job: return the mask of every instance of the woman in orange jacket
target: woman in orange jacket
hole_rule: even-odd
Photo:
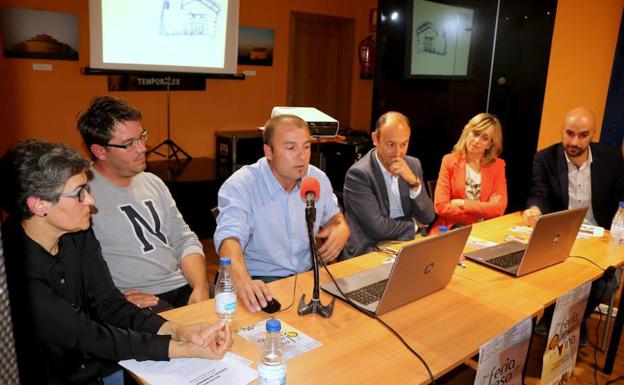
[[[502,152],[502,130],[500,122],[493,114],[481,113],[472,118],[465,126],[459,139],[455,145],[452,152],[443,157],[440,171],[436,186],[434,204],[438,218],[434,226],[460,224],[465,225],[502,215],[507,207],[507,190],[505,172],[505,161],[497,157]]]

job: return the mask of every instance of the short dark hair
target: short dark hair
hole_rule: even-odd
[[[120,123],[128,121],[140,121],[142,118],[140,111],[122,99],[109,96],[103,96],[94,98],[87,109],[81,113],[78,119],[77,127],[86,146],[89,150],[92,144],[106,145],[113,136],[115,126]]]
[[[263,143],[270,146],[272,145],[272,140],[274,135],[275,129],[279,124],[285,123],[293,125],[298,128],[305,128],[309,131],[309,127],[307,123],[301,118],[295,115],[289,114],[283,114],[272,117],[266,122],[264,126],[263,137]]]
[[[38,140],[27,140],[15,144],[7,151],[0,162],[0,168],[5,187],[3,187],[1,203],[3,208],[13,217],[20,221],[30,218],[33,214],[27,206],[27,197],[34,196],[53,203],[58,203],[65,183],[73,176],[89,170],[90,162],[74,149],[64,144],[46,142]]]

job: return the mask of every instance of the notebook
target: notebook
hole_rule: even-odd
[[[336,280],[336,282],[346,296],[361,307],[379,315],[426,296],[447,286],[457,265],[471,230],[471,226],[466,226],[440,235],[428,237],[423,240],[410,242],[400,249],[393,264],[385,264]],[[332,281],[321,286],[323,290],[337,297],[344,299]]]
[[[521,276],[544,268],[563,261],[568,257],[588,208],[577,208],[543,215],[539,218],[531,234],[528,244],[515,241],[511,241],[473,251],[465,254],[466,258],[515,276]]]

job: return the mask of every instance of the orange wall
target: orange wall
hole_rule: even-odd
[[[258,74],[244,81],[222,80],[207,80],[207,91],[176,92],[172,94],[171,109],[173,139],[194,156],[214,156],[214,130],[245,129],[262,124],[273,106],[285,104],[288,60],[289,11],[297,11],[355,18],[355,44],[367,34],[368,9],[376,6],[376,0],[267,0],[241,0],[240,25],[273,28],[276,34],[274,63],[273,67],[241,66],[238,70],[253,69]],[[76,62],[0,58],[0,152],[15,140],[33,137],[65,142],[77,147],[81,144],[74,128],[76,115],[85,107],[93,96],[107,94],[105,76],[80,76],[79,69],[89,64],[88,9],[86,0],[0,0],[0,7],[18,7],[76,13],[79,18],[80,61]],[[598,116],[597,127],[601,125],[624,0],[559,0],[553,38],[538,147],[542,148],[559,140],[561,120],[566,111],[577,105],[585,105],[594,110]],[[126,98],[144,112],[144,126],[150,129],[150,144],[157,144],[166,137],[165,92],[124,92],[114,94]],[[354,70],[350,127],[367,130],[371,113],[372,81],[359,79],[355,46],[352,53]],[[32,72],[32,63],[49,62],[55,69],[51,72]]]
[[[287,87],[289,16],[291,11],[314,13],[355,19],[351,116],[350,122],[340,122],[353,128],[365,130],[369,128],[372,98],[372,80],[359,80],[359,67],[356,55],[358,42],[368,34],[368,11],[376,6],[376,0],[267,0],[240,0],[240,25],[263,28],[273,28],[275,32],[274,61],[272,67],[240,66],[239,72],[248,69],[257,71],[257,75],[243,81],[207,79],[206,91],[184,91],[171,93],[171,126],[173,140],[193,156],[215,156],[215,131],[249,129],[261,125],[268,117],[273,106],[285,105]],[[75,126],[76,115],[86,107],[93,96],[109,94],[123,97],[140,109],[144,116],[143,125],[150,130],[149,144],[157,144],[166,138],[166,92],[107,92],[106,76],[80,76],[80,68],[89,66],[88,4],[87,0],[0,0],[0,7],[17,7],[78,14],[80,61],[62,61],[0,58],[0,115],[2,119],[0,134],[0,153],[15,140],[35,137],[53,141],[64,142],[76,147],[81,145]],[[32,63],[52,63],[53,72],[36,72],[32,70]]]
[[[567,111],[574,107],[584,105],[596,112],[598,134],[593,140],[598,140],[603,117],[622,12],[624,0],[600,0],[596,1],[578,0],[559,0],[557,9],[545,95],[538,147],[540,149],[561,140],[560,131],[563,117]]]

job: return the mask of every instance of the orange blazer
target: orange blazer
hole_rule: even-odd
[[[505,161],[499,158],[495,158],[494,162],[481,168],[481,189],[479,202],[468,200],[465,192],[466,174],[466,164],[465,155],[453,152],[443,157],[435,191],[434,199],[435,211],[438,216],[435,226],[445,225],[449,226],[456,223],[465,224],[471,224],[483,219],[487,219],[503,215],[507,205],[507,190],[505,172]],[[464,199],[464,209],[449,203],[453,199]],[[497,203],[489,202],[490,197],[497,193],[501,198]]]

